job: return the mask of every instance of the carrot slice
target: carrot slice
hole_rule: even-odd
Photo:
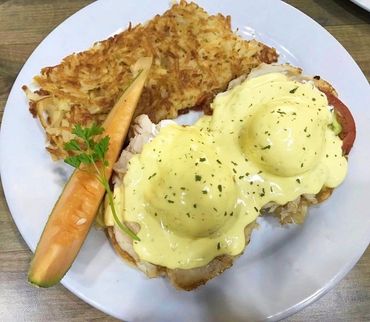
[[[95,176],[85,171],[76,169],[65,186],[63,191],[52,211],[42,234],[31,263],[28,275],[29,282],[39,287],[49,287],[58,283],[69,269],[77,255],[94,221],[99,206],[105,193],[105,189]],[[106,168],[106,177],[110,179],[112,168],[120,153],[138,102],[152,63],[152,58],[141,58],[134,66],[142,71],[120,98],[107,117],[103,125],[105,130],[103,134],[110,136],[110,142],[106,157],[109,164]]]

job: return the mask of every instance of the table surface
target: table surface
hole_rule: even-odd
[[[31,253],[18,231],[12,219],[2,189],[0,195],[0,321],[117,321],[85,303],[60,285],[47,290],[37,289],[27,285],[26,274],[31,256]],[[0,0],[0,123],[2,117],[6,101],[12,85],[20,69],[31,53],[44,37],[69,16],[92,1],[88,0],[32,0]],[[286,1],[313,18],[337,38],[353,57],[370,81],[370,14],[347,0],[290,0]],[[285,321],[370,321],[370,247],[361,259],[347,276],[332,290],[310,306]]]

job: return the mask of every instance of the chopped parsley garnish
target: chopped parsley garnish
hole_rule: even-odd
[[[262,194],[261,192],[260,197],[264,197],[265,195],[265,190],[266,189],[262,188]]]
[[[289,93],[294,94],[298,88],[299,87],[297,87],[293,88],[293,89],[289,91]]]
[[[263,150],[270,149],[271,147],[271,145],[267,145],[261,148]]]
[[[156,173],[153,173],[152,175],[148,177],[148,180],[152,179],[155,175],[156,177]]]

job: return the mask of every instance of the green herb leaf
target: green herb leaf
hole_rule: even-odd
[[[91,157],[91,156],[86,153],[82,153],[78,156],[81,163],[84,164],[88,165],[94,163],[94,161]]]
[[[93,124],[92,124],[91,128],[87,128],[86,131],[88,137],[93,137],[102,134],[104,132],[104,128],[100,126],[95,123]]]
[[[94,149],[94,154],[96,157],[96,161],[103,161],[105,157],[105,155],[108,150],[109,144],[109,140],[110,140],[109,136],[105,136],[105,137],[101,139],[98,143],[95,144]]]
[[[86,135],[85,134],[86,131],[85,131],[80,124],[78,124],[73,128],[72,133],[74,134],[78,137],[82,139],[85,139]]]
[[[72,157],[68,157],[64,160],[65,162],[73,167],[78,168],[80,166],[81,162],[79,158],[75,156],[70,156]]]
[[[79,143],[78,144],[77,140],[73,139],[69,141],[70,142],[65,143],[64,148],[66,151],[77,151],[81,150]]]

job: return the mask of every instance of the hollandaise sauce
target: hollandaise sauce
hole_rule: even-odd
[[[189,269],[205,265],[218,255],[226,254],[235,255],[240,254],[245,246],[244,228],[257,219],[262,207],[271,201],[282,205],[305,193],[316,194],[324,187],[337,187],[343,180],[347,170],[347,161],[342,155],[341,140],[333,131],[331,125],[334,120],[326,98],[311,82],[302,83],[288,79],[284,74],[273,73],[248,80],[230,90],[217,96],[212,104],[213,116],[204,116],[192,126],[168,125],[154,139],[144,146],[142,153],[136,155],[130,160],[124,180],[124,194],[119,205],[123,220],[140,224],[139,237],[141,241],[134,241],[133,247],[141,259],[164,267]]]

